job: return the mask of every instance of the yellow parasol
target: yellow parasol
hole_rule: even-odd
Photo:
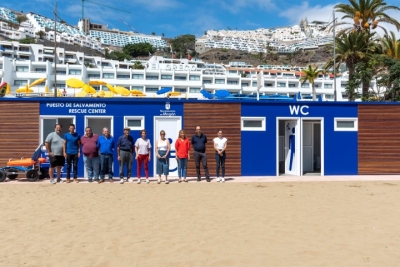
[[[83,90],[90,94],[96,94],[96,90],[94,88],[87,84],[84,84],[82,87]]]
[[[111,92],[115,94],[119,94],[118,93],[112,85],[108,84],[106,84],[106,86],[109,90]]]
[[[83,89],[76,94],[75,93],[75,97],[86,97],[88,93],[86,90]]]
[[[135,94],[143,94],[143,92],[139,90],[130,90],[130,92],[132,95]]]
[[[47,79],[45,78],[42,78],[38,79],[33,82],[28,86],[31,87],[38,85],[42,83]]]
[[[7,83],[6,88],[6,92],[5,93],[6,95],[10,94],[10,85],[11,84]]]
[[[139,93],[141,94],[132,94],[132,96],[140,97],[144,97],[147,95],[143,93]]]
[[[167,94],[169,96],[179,96],[182,94],[179,92],[172,92]]]
[[[118,91],[118,94],[124,96],[128,96],[130,95],[130,91],[126,88],[121,86],[115,86],[115,88],[114,88],[117,93]]]
[[[27,83],[25,87],[18,88],[16,91],[16,92],[21,93],[26,93],[26,94],[34,92],[34,90],[29,88]]]
[[[83,88],[84,85],[86,85],[84,82],[78,79],[74,78],[69,78],[71,79],[66,80],[66,84],[68,87],[75,88]]]
[[[48,94],[49,93],[49,89],[47,84],[45,87],[45,93]]]
[[[89,84],[92,85],[106,85],[107,83],[103,81],[97,80],[93,80],[89,81]]]

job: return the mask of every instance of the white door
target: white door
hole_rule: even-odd
[[[303,150],[302,148],[303,154],[303,172],[310,172],[314,171],[314,154],[313,139],[314,141],[313,132],[313,123],[311,122],[303,122],[303,128],[302,126],[303,132]]]
[[[177,162],[175,158],[176,154],[175,153],[175,141],[178,137],[179,132],[182,128],[181,116],[158,116],[154,118],[155,122],[154,131],[154,142],[153,147],[156,148],[156,140],[159,139],[161,130],[164,130],[166,134],[166,138],[168,138],[171,144],[170,158],[169,165],[169,176],[178,176],[177,169]],[[156,158],[154,157],[153,165],[154,169],[154,176],[156,176]],[[153,153],[155,156],[154,152]]]
[[[300,175],[300,125],[297,120],[295,121],[285,121],[285,173],[293,175]]]

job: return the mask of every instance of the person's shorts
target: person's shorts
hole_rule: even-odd
[[[50,165],[51,167],[64,166],[65,164],[65,157],[63,156],[55,156],[51,157],[51,156],[49,157]]]

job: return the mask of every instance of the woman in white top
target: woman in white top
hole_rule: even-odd
[[[141,182],[141,169],[142,161],[144,166],[145,171],[146,181],[148,183],[150,182],[148,178],[149,178],[148,163],[150,161],[151,157],[151,147],[152,147],[149,139],[147,139],[146,134],[146,130],[141,130],[141,138],[138,138],[136,142],[135,143],[135,148],[137,164],[137,174],[138,178],[137,183],[140,184]]]
[[[223,131],[219,129],[217,133],[218,137],[217,137],[213,139],[215,152],[216,168],[217,182],[221,181],[225,183],[225,163],[226,155],[225,151],[227,147],[227,138],[223,137]],[[222,177],[220,180],[220,168],[222,171]]]
[[[159,177],[157,183],[160,184],[161,182],[161,175],[164,174],[165,176],[165,183],[167,184],[169,183],[168,179],[169,169],[169,161],[170,143],[168,139],[166,138],[166,134],[164,130],[160,130],[160,137],[156,142],[155,151],[157,162],[156,168],[157,174]]]

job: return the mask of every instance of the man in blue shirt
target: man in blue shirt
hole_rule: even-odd
[[[201,133],[201,128],[200,126],[196,126],[196,134],[192,136],[191,143],[194,150],[194,159],[196,168],[197,176],[197,181],[199,182],[201,181],[200,164],[200,160],[202,164],[204,169],[204,170],[207,182],[211,182],[210,177],[207,165],[206,146],[207,140],[207,136]]]
[[[126,164],[127,168],[127,181],[128,183],[131,176],[131,173],[133,157],[134,145],[135,143],[133,139],[130,135],[130,128],[125,126],[124,131],[124,135],[120,136],[117,143],[117,151],[118,155],[119,167],[120,183],[123,184],[124,182],[124,167]]]
[[[79,160],[80,154],[80,147],[81,145],[80,140],[80,136],[79,134],[75,132],[75,126],[74,124],[70,124],[69,129],[69,133],[64,134],[64,140],[63,147],[64,157],[66,158],[67,162],[67,175],[66,173],[67,178],[66,182],[70,184],[70,181],[71,163],[73,166],[73,174],[74,182],[78,183],[79,182],[77,178],[78,158]]]
[[[109,129],[105,127],[103,129],[103,135],[99,137],[97,144],[98,149],[99,147],[100,161],[100,179],[99,183],[104,181],[106,172],[107,170],[109,182],[113,183],[113,166],[114,148],[115,144],[114,143],[114,139],[109,133]]]

